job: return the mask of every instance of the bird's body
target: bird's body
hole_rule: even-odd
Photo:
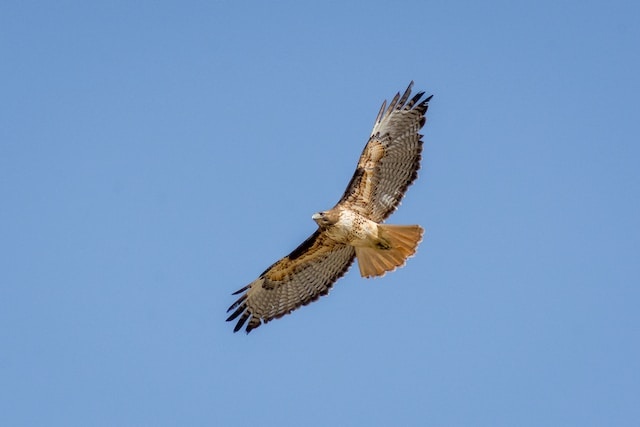
[[[323,230],[329,238],[338,243],[351,245],[357,247],[373,246],[378,237],[378,224],[351,210],[343,209],[332,209],[332,210],[315,214],[312,217],[316,222],[321,230]]]
[[[414,254],[418,244],[421,240],[423,232],[421,226],[403,226],[379,224],[349,209],[339,209],[335,208],[329,211],[314,214],[312,218],[318,223],[320,229],[328,238],[337,243],[354,247],[362,277],[371,277],[380,276],[402,265],[408,257]]]
[[[332,209],[314,214],[312,218],[318,225],[318,229],[287,256],[274,263],[254,281],[234,294],[244,293],[227,311],[235,310],[227,320],[239,318],[234,331],[238,331],[248,320],[247,332],[275,318],[280,317],[328,292],[333,283],[347,271],[357,257],[361,276],[366,277],[380,276],[403,265],[408,257],[414,255],[424,231],[419,225],[390,225],[382,223],[398,206],[408,186],[416,179],[421,157],[422,141],[418,131],[424,125],[430,97],[421,101],[423,91],[409,99],[413,81],[403,95],[397,94],[386,109],[386,101],[378,113],[371,136],[360,157],[355,173],[341,199]]]

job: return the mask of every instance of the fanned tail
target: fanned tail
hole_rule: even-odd
[[[398,225],[378,224],[379,243],[373,247],[356,247],[356,254],[358,261],[360,272],[362,277],[369,277],[382,276],[388,271],[392,271],[399,267],[403,266],[408,258],[415,254],[418,245],[422,239],[423,229],[418,225]]]

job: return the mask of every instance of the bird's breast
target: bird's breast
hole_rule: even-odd
[[[371,242],[377,240],[378,234],[378,224],[350,210],[343,210],[340,214],[337,222],[326,230],[327,235],[334,240],[340,243],[347,244],[354,246],[369,246]]]

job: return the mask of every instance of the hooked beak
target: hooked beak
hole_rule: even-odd
[[[319,213],[315,213],[312,215],[312,219],[315,221],[317,221],[321,219],[322,217],[323,216]]]

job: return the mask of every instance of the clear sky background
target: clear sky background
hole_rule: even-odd
[[[414,426],[640,426],[640,124],[640,7],[636,1],[344,2],[77,2],[6,2],[0,11],[0,426],[325,426],[329,425]],[[333,206],[346,187],[382,101],[403,90],[412,79],[416,89],[434,94],[426,126],[423,169],[390,223],[421,224],[427,233],[417,255],[402,269],[375,280],[362,280],[355,267],[336,284],[329,296],[249,334],[234,333],[224,311],[236,299],[231,295],[314,232],[312,213]]]

